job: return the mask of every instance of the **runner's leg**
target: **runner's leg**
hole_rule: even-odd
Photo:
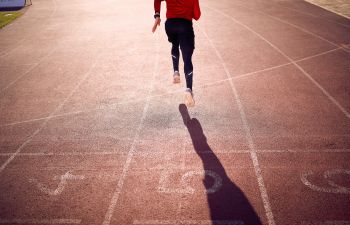
[[[193,29],[192,22],[183,20],[182,24],[183,28],[182,26],[181,32],[179,35],[180,46],[184,63],[184,71],[186,79],[186,85],[192,92],[193,76],[193,70],[192,57],[195,47],[195,42],[194,38],[195,38]]]
[[[173,41],[172,44],[171,54],[172,58],[174,72],[179,71],[179,59],[180,55],[179,48],[179,41],[177,40],[175,41]]]
[[[186,87],[192,90],[193,80],[193,70],[192,57],[194,49],[190,46],[183,46],[181,49],[183,59],[184,63],[184,70],[186,81]]]

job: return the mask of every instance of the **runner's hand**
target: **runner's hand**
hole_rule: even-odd
[[[159,27],[160,25],[161,20],[160,17],[157,17],[155,20],[152,30],[153,34],[156,30],[158,25]]]

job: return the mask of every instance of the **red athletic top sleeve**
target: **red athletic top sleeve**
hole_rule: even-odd
[[[200,18],[201,14],[200,6],[199,4],[199,0],[194,0],[193,11],[193,17],[196,21],[197,20]]]
[[[165,0],[166,1],[167,5],[167,9],[166,16],[168,19],[173,18],[183,18],[188,20],[192,20],[193,19],[197,20],[200,18],[201,14],[200,6],[199,4],[199,0]],[[161,2],[164,1],[164,0],[154,0],[154,10],[156,15],[160,15],[161,6]]]
[[[155,13],[160,13],[161,5],[161,1],[163,0],[154,0],[154,9]]]

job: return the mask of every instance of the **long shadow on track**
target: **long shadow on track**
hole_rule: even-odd
[[[179,110],[183,119],[183,121],[187,128],[191,137],[194,148],[201,159],[203,163],[203,168],[206,175],[203,181],[203,183],[207,191],[207,199],[209,206],[212,224],[222,224],[226,222],[229,224],[243,225],[262,225],[261,221],[246,197],[237,185],[234,184],[227,175],[223,166],[208,144],[201,125],[199,121],[195,118],[190,118],[187,108],[184,104],[179,104]],[[217,191],[212,194],[213,179],[208,175],[207,171],[212,171],[221,177],[222,181],[222,187]]]

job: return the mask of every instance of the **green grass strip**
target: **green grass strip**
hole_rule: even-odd
[[[0,29],[4,27],[5,26],[10,23],[17,18],[23,14],[20,12],[0,12]]]

